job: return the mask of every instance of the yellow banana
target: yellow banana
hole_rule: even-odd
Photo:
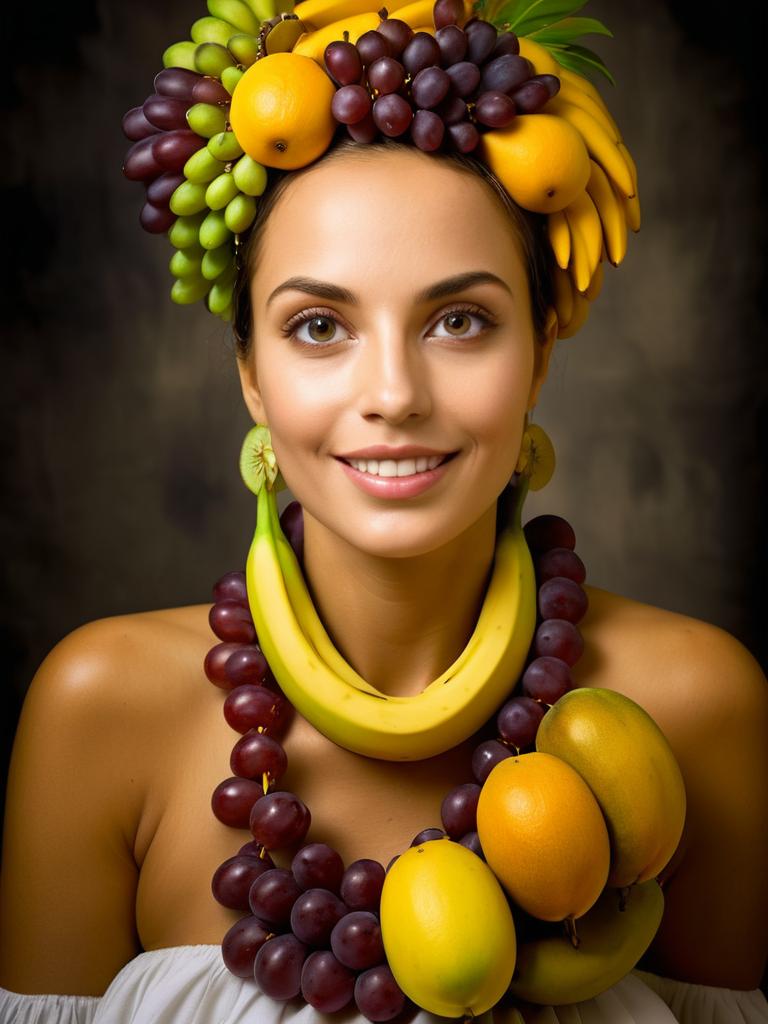
[[[522,477],[512,520],[498,536],[492,574],[477,625],[464,650],[450,667],[415,697],[393,697],[361,691],[345,681],[322,661],[305,636],[292,608],[275,546],[275,492],[264,485],[258,496],[257,524],[247,558],[246,573],[249,602],[261,646],[275,676],[290,701],[330,739],[353,752],[386,760],[418,760],[434,756],[460,744],[481,727],[496,710],[525,664],[536,623],[536,586],[532,561],[521,526],[520,514],[528,483]]]
[[[560,67],[557,73],[561,80],[561,89],[566,85],[578,90],[586,95],[588,99],[599,108],[612,127],[612,133],[615,138],[622,142],[622,137],[618,126],[599,91],[589,80],[565,67]]]
[[[559,324],[558,337],[562,336],[560,332],[569,322],[573,316],[574,306],[573,293],[574,289],[571,276],[566,270],[556,267],[554,274],[554,302]]]
[[[519,36],[519,53],[533,64],[535,74],[553,74],[559,77],[561,66],[551,55],[545,47],[526,36]]]
[[[289,599],[297,620],[308,642],[314,649],[319,659],[324,662],[329,669],[337,674],[341,679],[360,690],[380,697],[381,693],[365,681],[340,654],[333,644],[317,612],[307,587],[301,567],[291,545],[281,529],[276,528],[274,521],[272,527],[278,559]]]
[[[431,25],[434,4],[434,0],[415,0],[415,2],[411,2],[398,8],[393,8],[392,13],[397,19],[405,21],[410,27],[415,28],[418,26]],[[390,11],[388,5],[386,10]]]
[[[594,117],[582,108],[570,103],[557,95],[547,103],[547,111],[565,118],[578,130],[582,137],[591,157],[599,163],[625,196],[631,196],[634,192],[634,186],[630,172],[617,144]]]
[[[635,232],[639,231],[641,222],[640,204],[639,200],[637,168],[629,150],[623,143],[619,143],[618,148],[624,159],[629,169],[633,180],[634,190],[634,196],[626,199],[627,221],[628,226]]]
[[[589,276],[590,281],[599,263],[603,242],[602,226],[599,215],[594,203],[587,191],[583,191],[563,211],[572,230],[574,225],[580,230],[587,249]],[[579,290],[585,291],[589,280],[586,285]]]
[[[604,239],[610,262],[616,267],[621,263],[626,253],[627,243],[627,223],[623,207],[621,206],[608,178],[600,165],[591,159],[591,174],[587,186],[587,191],[592,199],[601,220]]]
[[[324,52],[326,47],[330,42],[343,39],[345,30],[349,32],[349,41],[353,43],[365,32],[377,28],[380,20],[378,13],[363,13],[338,20],[329,25],[312,32],[308,32],[301,36],[291,52],[312,58],[324,67]]]
[[[598,265],[587,289],[584,295],[589,302],[594,302],[601,292],[604,280],[604,270],[602,260]]]
[[[570,233],[565,215],[562,211],[557,211],[548,215],[548,231],[550,243],[556,258],[558,266],[564,270],[567,269],[570,258],[571,246]]]
[[[537,733],[536,748],[565,760],[582,775],[597,799],[608,825],[611,842],[611,865],[607,885],[619,887],[633,886],[657,876],[671,859],[681,838],[686,812],[686,794],[683,778],[675,756],[664,734],[651,716],[637,703],[624,695],[604,688],[583,687],[567,692],[546,714]]]
[[[615,124],[606,114],[604,107],[595,103],[589,95],[569,83],[561,81],[560,89],[556,95],[567,102],[582,108],[603,126],[606,133],[616,144],[621,140],[615,129]]]
[[[337,21],[355,16],[360,14],[371,13],[373,5],[372,0],[303,0],[295,6],[293,11],[303,23],[313,31],[327,26]],[[397,6],[397,0],[395,0],[392,10]]]
[[[591,268],[589,250],[586,239],[583,234],[580,225],[569,212],[569,206],[564,210],[571,237],[571,257],[569,268],[575,287],[580,292],[585,292],[593,272]]]
[[[559,934],[521,942],[518,947],[517,963],[509,991],[518,998],[542,1005],[555,1006],[580,1002],[590,999],[614,985],[633,969],[650,945],[660,925],[664,908],[663,892],[655,878],[633,887],[622,911],[620,889],[606,888],[592,908],[575,922],[579,945],[575,948],[568,936]]]
[[[588,317],[591,307],[589,300],[580,292],[574,288],[572,293],[573,295],[573,313],[571,318],[565,325],[561,325],[558,330],[558,338],[563,339],[572,337],[583,327]]]

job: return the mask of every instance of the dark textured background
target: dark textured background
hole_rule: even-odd
[[[103,0],[14,7],[12,47],[5,46],[1,100],[8,107],[0,172],[8,182],[3,214],[5,271],[1,447],[6,491],[2,507],[4,682],[8,746],[21,697],[42,658],[62,636],[87,620],[119,613],[208,601],[213,579],[244,564],[256,504],[240,482],[236,461],[248,421],[224,327],[202,309],[170,304],[169,242],[143,233],[137,223],[142,189],[122,178],[121,114],[148,95],[163,49],[204,12],[202,0]],[[555,510],[573,521],[590,583],[716,623],[737,635],[765,664],[766,476],[766,286],[765,149],[761,130],[763,42],[768,26],[762,4],[681,3],[670,0],[593,0],[585,11],[606,21],[616,39],[592,38],[618,82],[600,85],[638,163],[644,223],[619,271],[607,268],[605,287],[582,334],[560,343],[535,417],[553,438],[560,464],[551,485],[528,499],[526,514]]]

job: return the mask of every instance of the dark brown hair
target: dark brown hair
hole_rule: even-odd
[[[553,264],[554,259],[548,238],[546,216],[525,210],[513,201],[493,172],[478,158],[452,151],[437,151],[429,154],[430,158],[446,162],[469,174],[476,174],[490,187],[514,225],[523,251],[528,278],[533,326],[536,338],[543,341],[547,312],[554,304]],[[252,317],[250,285],[265,227],[271,211],[290,182],[316,165],[316,161],[294,171],[269,170],[270,180],[264,194],[259,198],[256,217],[246,236],[241,238],[238,250],[238,265],[233,298],[233,329],[237,357],[246,359],[252,346]],[[393,139],[386,139],[370,144],[357,143],[340,132],[320,159],[327,160],[354,151],[367,154],[394,149],[415,149],[411,144]]]

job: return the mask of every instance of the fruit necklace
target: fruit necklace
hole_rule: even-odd
[[[520,514],[529,480],[517,472],[499,500],[494,568],[477,626],[464,651],[448,671],[415,698],[390,698],[373,689],[335,652],[316,615],[303,578],[303,509],[291,501],[278,519],[276,497],[279,475],[264,427],[250,431],[240,460],[244,479],[259,496],[257,524],[245,572],[228,572],[215,584],[209,622],[220,642],[208,652],[203,667],[210,682],[228,692],[222,709],[226,720],[241,736],[230,754],[231,774],[212,793],[212,811],[222,823],[238,829],[249,828],[254,838],[219,866],[212,879],[212,893],[221,905],[247,913],[223,936],[222,954],[225,965],[236,976],[254,979],[265,994],[280,1001],[300,996],[321,1013],[331,1013],[353,1004],[370,1021],[390,1021],[415,1004],[440,1015],[472,1017],[489,1009],[514,989],[510,984],[516,941],[508,905],[486,862],[477,829],[481,790],[497,764],[533,749],[538,729],[548,709],[573,687],[571,669],[584,651],[578,624],[587,610],[584,564],[576,553],[572,525],[557,515],[541,515],[520,527]],[[484,726],[497,734],[477,744],[470,761],[473,779],[448,791],[441,805],[442,828],[427,828],[414,837],[410,851],[440,850],[440,857],[458,858],[469,887],[462,899],[480,898],[483,926],[502,938],[508,971],[488,963],[486,982],[462,999],[405,991],[408,966],[396,967],[397,943],[386,944],[384,884],[400,854],[386,867],[372,859],[359,859],[345,868],[340,854],[323,842],[299,846],[289,870],[275,866],[268,851],[303,844],[311,822],[311,812],[296,794],[274,788],[287,769],[287,755],[277,738],[288,723],[291,703],[320,730],[349,749],[397,761],[425,757],[451,748]],[[431,702],[434,691],[440,693],[441,718]]]

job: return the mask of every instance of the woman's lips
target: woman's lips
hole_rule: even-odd
[[[422,493],[442,478],[458,452],[449,455],[434,469],[399,477],[382,477],[361,471],[341,459],[337,459],[351,480],[363,491],[376,497],[389,498],[408,498]]]

